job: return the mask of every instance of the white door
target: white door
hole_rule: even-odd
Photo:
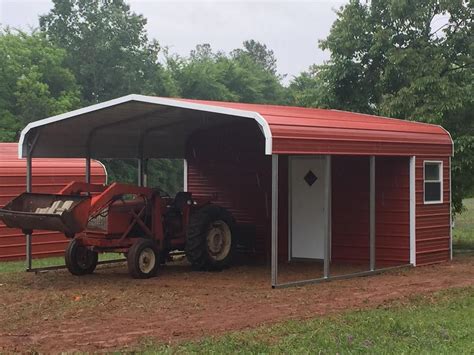
[[[328,213],[325,201],[325,191],[327,187],[326,168],[326,157],[292,157],[290,160],[290,200],[291,204],[290,213],[290,230],[291,234],[290,239],[291,258],[324,259],[324,240],[326,232],[327,214]]]

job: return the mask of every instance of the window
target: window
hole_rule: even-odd
[[[442,162],[438,161],[424,161],[424,200],[425,204],[436,203],[443,203],[442,197],[443,191],[442,182]]]

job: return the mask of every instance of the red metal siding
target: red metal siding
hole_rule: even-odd
[[[377,267],[386,266],[408,264],[410,255],[410,221],[409,204],[410,200],[409,179],[409,158],[382,158],[376,158],[376,214],[375,218],[376,222],[376,263]]]
[[[430,156],[425,158],[417,157],[416,160],[416,264],[420,265],[446,261],[450,259],[450,173],[449,157]],[[424,189],[423,172],[425,160],[439,161],[443,161],[443,203],[437,204],[424,204]]]
[[[33,175],[32,184],[33,192],[56,193],[69,182],[75,180],[83,181],[85,177],[85,161],[81,159],[33,159]],[[17,158],[18,144],[2,143],[0,147],[0,206],[3,206],[13,198],[26,190],[26,161]],[[20,230],[8,228],[0,222],[0,260],[11,260],[25,257],[25,238]],[[33,257],[41,257],[57,255],[62,255],[67,244],[67,240],[62,234],[45,231],[35,231],[33,238]],[[105,183],[106,177],[105,169],[100,163],[93,161],[91,165],[91,178],[93,183]]]
[[[369,157],[342,157],[334,156],[332,159],[332,199],[331,203],[332,211],[332,260],[336,262],[341,261],[355,263],[368,263],[369,257]]]
[[[253,112],[257,113],[266,120],[271,130],[273,143],[272,152],[278,154],[322,154],[399,156],[422,155],[429,155],[450,156],[452,152],[452,141],[449,135],[445,130],[438,126],[403,120],[392,119],[370,115],[333,110],[281,106],[193,100],[183,100],[185,101]]]
[[[267,260],[270,260],[271,242],[270,234],[271,222],[271,157],[261,154],[264,144],[263,137],[253,124],[244,124],[226,128],[212,129],[195,134],[189,141],[187,150],[188,178],[188,189],[196,199],[210,199],[215,203],[227,208],[240,224],[256,225],[255,253]],[[279,164],[279,255],[282,260],[286,260],[288,249],[288,157],[280,155]]]
[[[262,154],[263,148],[263,138],[254,125],[250,126],[246,125],[202,131],[192,136],[188,143],[187,153],[188,175],[188,189],[196,199],[210,199],[215,203],[229,209],[239,223],[256,225],[257,231],[255,245],[257,252],[262,253],[270,249],[265,245],[269,242],[267,238],[271,215],[271,158]]]
[[[332,161],[332,260],[355,263],[369,263],[369,157],[347,157],[333,156]],[[408,158],[376,157],[375,193],[376,199],[375,213],[376,229],[376,267],[405,264],[409,263],[409,163]]]

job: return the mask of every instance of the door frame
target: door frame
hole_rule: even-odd
[[[326,224],[325,229],[327,235],[329,254],[329,260],[326,262],[330,262],[332,255],[332,184],[331,182],[332,178],[331,155],[288,155],[288,172],[287,170],[288,177],[288,262],[300,260],[304,260],[304,258],[293,258],[292,255],[292,161],[295,159],[308,159],[321,158],[325,161],[326,187],[324,195],[325,202],[324,204],[327,209],[326,219],[325,224]],[[310,259],[313,260],[325,260],[323,259]]]

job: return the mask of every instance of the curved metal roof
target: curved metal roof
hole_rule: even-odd
[[[254,104],[192,100],[183,100],[187,102],[196,102],[223,107],[256,112],[268,122],[272,136],[272,152],[278,154],[331,154],[418,155],[451,155],[453,142],[449,133],[441,126],[417,122],[337,110]]]
[[[133,158],[142,157],[149,158],[160,157],[183,158],[187,140],[191,134],[207,127],[252,120],[259,127],[265,140],[265,154],[340,154],[365,155],[452,155],[452,141],[448,132],[439,126],[342,111],[281,106],[164,98],[136,95],[129,95],[120,98],[31,123],[22,131],[19,146],[19,157],[25,156],[29,148],[33,157],[60,157]]]

